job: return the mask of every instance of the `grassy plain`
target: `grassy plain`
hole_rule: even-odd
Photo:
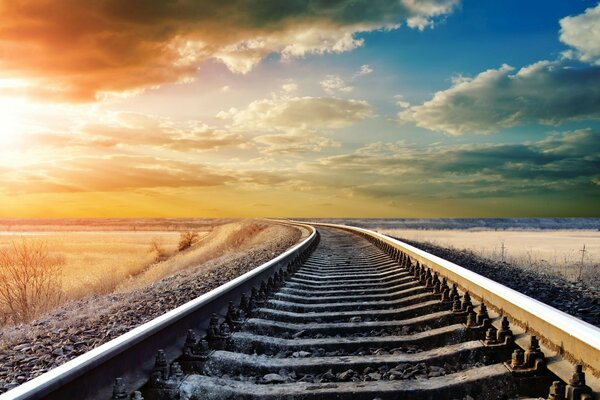
[[[10,247],[13,242],[18,244],[22,242],[41,241],[46,243],[52,254],[62,256],[65,262],[62,268],[62,288],[65,299],[73,299],[81,297],[86,294],[95,293],[99,294],[111,292],[119,282],[141,273],[156,260],[156,254],[151,248],[150,244],[153,240],[159,242],[166,253],[171,254],[176,251],[179,237],[179,232],[136,232],[118,231],[114,232],[104,231],[100,232],[87,231],[83,232],[30,232],[12,233],[4,232],[0,233],[0,247]]]
[[[381,233],[405,239],[430,243],[444,247],[471,251],[477,255],[499,261],[504,261],[525,268],[533,269],[539,272],[546,272],[557,273],[571,280],[577,280],[582,266],[582,276],[595,275],[600,271],[600,232],[592,230],[439,230],[395,229],[378,229]],[[585,253],[581,252],[585,244]]]
[[[256,240],[275,233],[267,228],[272,225],[260,221],[180,219],[172,220],[115,220],[68,220],[64,221],[50,220],[2,220],[5,230],[0,230],[0,254],[17,254],[18,249],[30,251],[40,245],[47,249],[51,260],[61,260],[58,281],[50,290],[58,296],[52,296],[52,305],[36,304],[34,314],[38,315],[63,303],[90,295],[129,291],[146,286],[184,269],[204,263],[227,252],[243,251],[254,244]],[[6,301],[11,298],[6,288],[13,287],[13,295],[19,295],[17,282],[22,282],[40,267],[29,270],[22,266],[18,277],[0,264],[0,272],[5,275],[3,282],[10,283],[0,288],[4,288],[4,297],[0,296],[0,325],[5,321],[30,319],[21,317],[22,313],[16,314]],[[197,234],[197,243],[182,251],[179,246],[181,232],[192,231]],[[26,297],[31,295],[32,286],[28,286]],[[20,253],[23,263],[27,257],[26,253]],[[36,275],[39,282],[46,277],[42,275]],[[25,305],[33,299],[20,303]]]

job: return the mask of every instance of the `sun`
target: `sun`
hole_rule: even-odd
[[[23,96],[18,94],[24,89],[28,88],[28,82],[20,79],[12,79],[0,78],[0,149],[5,148],[11,144],[17,142],[22,134],[26,131],[27,119],[27,113],[31,107],[30,102]]]
[[[26,130],[26,122],[24,118],[23,112],[26,108],[26,104],[21,101],[13,99],[8,99],[0,97],[0,148],[5,149],[12,144],[16,144],[19,140]]]

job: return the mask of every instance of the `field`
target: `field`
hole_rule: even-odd
[[[144,287],[184,269],[201,264],[227,252],[242,251],[254,242],[269,225],[258,221],[206,220],[187,220],[165,221],[151,220],[121,221],[92,220],[66,224],[72,228],[77,227],[78,231],[67,231],[64,225],[56,225],[56,220],[44,225],[23,221],[13,224],[10,231],[0,231],[0,324],[12,322],[25,322],[69,301],[87,296],[130,291]],[[182,232],[171,230],[175,228],[193,228],[195,243],[188,249],[181,251],[179,247]],[[6,254],[20,254],[19,274],[8,272]],[[159,227],[160,222],[165,223],[164,230],[146,230]],[[24,300],[14,308],[13,304],[20,296]],[[132,226],[144,228],[134,231],[125,229]],[[34,230],[24,231],[25,226]]]
[[[513,265],[542,272],[559,274],[570,280],[575,281],[585,277],[597,278],[600,268],[600,232],[595,230],[440,230],[401,229],[376,229],[381,233],[414,241],[427,242],[444,247],[470,251],[480,256],[498,261],[504,261]],[[582,251],[585,244],[585,252]]]
[[[5,232],[0,233],[0,247],[8,248],[14,243],[19,245],[23,242],[44,242],[52,254],[62,256],[64,260],[61,279],[63,290],[67,299],[77,298],[86,293],[106,293],[113,290],[115,283],[140,273],[155,260],[156,254],[151,247],[151,243],[155,241],[162,244],[165,252],[172,253],[176,250],[179,237],[179,232],[129,232],[125,231],[113,232],[87,232],[25,232],[16,234]]]

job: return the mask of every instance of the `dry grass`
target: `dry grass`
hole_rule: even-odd
[[[155,250],[151,248],[152,241],[158,243],[168,256],[175,252],[179,238],[179,232],[36,232],[32,233],[10,234],[4,233],[0,235],[0,248],[7,248],[14,242],[19,242],[23,240],[38,242],[43,241],[54,255],[63,257],[65,261],[63,266],[61,279],[65,300],[77,299],[91,293],[102,294],[112,292],[118,284],[129,277],[134,276],[142,272],[155,261],[157,255]]]
[[[261,233],[270,225],[254,221],[244,221],[219,226],[199,240],[194,246],[163,261],[154,264],[138,275],[124,281],[118,286],[118,291],[127,291],[145,286],[181,270],[198,265],[220,256],[229,251],[242,251],[261,239]]]
[[[116,292],[127,292],[144,287],[182,270],[199,265],[228,253],[242,252],[280,233],[277,225],[256,221],[246,221],[230,222],[221,220],[222,225],[211,226],[209,230],[197,230],[180,232],[172,231],[111,231],[55,232],[0,232],[0,250],[5,249],[10,250],[15,242],[43,243],[46,248],[50,250],[50,256],[59,258],[64,261],[61,267],[59,289],[62,295],[60,304],[52,304],[57,307],[68,301],[79,299],[92,294],[104,294]],[[193,232],[195,244],[183,251],[178,251],[183,237]],[[8,310],[0,310],[0,315],[6,314]]]
[[[575,281],[582,279],[597,285],[596,280],[600,279],[600,231],[494,231],[472,230],[395,230],[385,229],[379,231],[385,234],[410,240],[427,242],[443,247],[468,250],[482,257],[498,261],[505,261],[513,265],[534,270],[541,273],[559,274],[570,280]],[[583,244],[586,250],[582,261],[582,252]]]

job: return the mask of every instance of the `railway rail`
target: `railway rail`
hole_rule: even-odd
[[[401,242],[365,229],[316,223],[306,240],[268,263],[56,369],[0,396],[0,400],[31,399],[144,399],[149,400],[260,399],[537,399],[600,400],[600,329],[572,317],[467,270]]]

